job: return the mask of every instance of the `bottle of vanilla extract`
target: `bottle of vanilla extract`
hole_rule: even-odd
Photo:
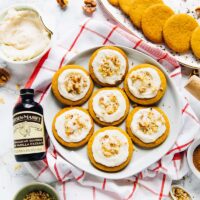
[[[43,109],[41,105],[34,101],[34,90],[32,89],[21,89],[20,92],[20,96],[21,98],[19,103],[14,107],[13,112],[13,123],[14,145],[14,153],[16,161],[21,162],[33,161],[40,160],[44,159],[46,155],[45,136],[45,132],[43,114]]]

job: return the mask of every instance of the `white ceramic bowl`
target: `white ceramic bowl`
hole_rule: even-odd
[[[176,200],[178,199],[174,196],[173,192],[173,188],[180,188],[181,189],[188,194],[191,200],[192,200],[192,198],[190,194],[186,189],[179,185],[172,185],[170,191],[170,196],[172,200]]]
[[[190,146],[187,151],[187,156],[188,164],[191,170],[198,179],[200,179],[200,173],[196,168],[194,165],[193,160],[193,153],[196,148],[196,147],[200,145],[200,139],[196,140],[190,145]]]
[[[6,14],[9,9],[11,8],[15,8],[20,10],[21,9],[25,9],[32,10],[38,13],[41,18],[41,19],[43,22],[43,23],[52,34],[51,33],[51,37],[49,45],[45,48],[45,50],[43,51],[37,56],[29,60],[25,61],[14,61],[6,56],[2,51],[0,46],[0,58],[8,63],[15,64],[19,65],[28,64],[38,61],[50,48],[52,43],[52,39],[53,33],[46,25],[46,23],[45,23],[43,18],[38,9],[31,5],[16,4],[16,5],[11,6],[7,8],[0,12],[0,22]]]

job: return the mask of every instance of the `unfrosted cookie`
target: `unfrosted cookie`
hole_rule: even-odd
[[[119,0],[108,0],[110,4],[112,4],[114,6],[118,7],[119,5]]]
[[[101,88],[103,89],[96,90],[90,99],[88,103],[89,112],[95,121],[100,125],[106,126],[113,125],[117,125],[121,123],[126,117],[127,116],[129,111],[130,105],[128,98],[122,89],[118,88]]]
[[[54,136],[59,143],[66,147],[75,148],[80,147],[87,143],[89,139],[93,133],[94,129],[94,125],[93,121],[88,112],[84,109],[80,107],[73,107],[69,108],[65,108],[58,112],[54,118],[52,126],[52,129]]]
[[[133,146],[132,142],[130,138],[126,132],[120,128],[116,127],[105,127],[107,128],[102,128],[95,132],[88,142],[88,155],[91,162],[95,167],[101,170],[109,172],[115,172],[120,170],[126,167],[129,163],[132,157],[133,151]]]
[[[127,15],[129,15],[129,11],[132,4],[134,0],[119,0],[119,6],[122,11]]]
[[[132,22],[137,28],[140,28],[141,26],[141,22],[142,16],[146,9],[153,5],[157,4],[161,4],[164,2],[161,0],[133,0],[132,5],[131,3],[131,7],[129,11],[129,15]],[[155,15],[158,14],[159,11],[157,11]]]
[[[136,144],[141,147],[146,148],[151,148],[155,147],[159,145],[165,141],[169,134],[170,128],[170,124],[168,119],[166,115],[160,108],[156,107],[147,108],[145,107],[135,107],[128,116],[127,119],[126,124],[126,128],[128,133],[132,139],[133,143]]]
[[[194,30],[198,25],[197,21],[192,17],[186,14],[178,14],[171,16],[166,22],[163,29],[163,34],[165,42],[169,48],[176,52],[182,53],[187,52],[190,48],[190,41],[192,33]]]
[[[166,79],[164,74],[161,70],[154,66],[149,64],[140,64],[140,65],[133,67],[128,73],[125,79],[124,84],[124,88],[126,93],[131,100],[136,103],[142,105],[151,105],[157,102],[162,98],[165,93],[167,85]]]
[[[115,86],[121,83],[125,77],[126,74],[128,70],[128,60],[126,54],[119,48],[112,46],[106,46],[96,50],[92,55],[89,61],[89,68],[90,74],[94,81],[98,84],[102,86]]]
[[[87,100],[90,96],[92,94],[93,88],[94,86],[92,81],[87,70],[80,66],[76,65],[67,65],[58,70],[53,77],[52,82],[52,90],[54,95],[57,99],[57,100],[63,104],[68,105],[72,105],[72,106],[76,105],[80,105],[87,101]]]
[[[156,4],[146,9],[143,15],[142,14],[142,19],[141,23],[143,34],[144,32],[145,37],[152,41],[156,43],[161,43],[163,40],[162,31],[163,33],[163,27],[167,19],[173,15],[174,14],[173,10],[169,7],[163,4]]]
[[[197,58],[200,58],[200,27],[198,27],[193,31],[191,39],[191,47],[194,54]]]

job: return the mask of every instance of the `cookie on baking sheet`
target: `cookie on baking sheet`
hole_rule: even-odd
[[[156,4],[146,9],[143,15],[142,14],[142,19],[141,24],[142,30],[146,38],[147,38],[153,42],[157,43],[161,43],[163,40],[163,27],[167,19],[173,15],[174,13],[174,11],[169,7],[163,4]]]
[[[130,106],[130,104],[128,98],[122,89],[118,88],[101,88],[103,89],[96,90],[93,94],[88,103],[89,112],[90,114],[96,122],[100,125],[106,126],[115,125],[122,123],[128,114]]]
[[[120,170],[126,167],[129,163],[132,157],[133,151],[133,146],[132,142],[130,138],[126,132],[120,128],[116,127],[105,127],[107,128],[102,128],[95,132],[88,142],[88,155],[91,162],[95,167],[101,170],[109,172],[115,172]]]
[[[165,42],[169,48],[176,52],[182,53],[187,52],[190,48],[190,42],[192,34],[192,33],[194,30],[198,25],[197,21],[192,17],[186,14],[177,14],[172,16],[166,21],[166,22],[163,28],[163,35]]]
[[[167,86],[167,82],[164,74],[159,68],[149,64],[141,64],[132,68],[128,73],[125,79],[124,84],[124,88],[126,93],[131,100],[136,103],[142,105],[151,105],[157,102],[162,98],[165,93]]]
[[[140,29],[141,25],[142,16],[146,9],[156,4],[161,4],[164,2],[161,0],[133,0],[132,5],[131,3],[131,8],[129,10],[129,15],[132,22],[138,29],[139,27]],[[158,11],[157,11],[155,15],[157,15]]]
[[[193,31],[191,39],[191,47],[193,52],[196,57],[200,59],[200,28],[199,26]]]
[[[160,108],[156,107],[147,108],[145,107],[135,107],[128,116],[126,122],[126,128],[127,132],[130,136],[132,139],[133,143],[143,148],[152,148],[158,146],[164,142],[168,136],[169,134],[170,128],[170,124],[168,119],[166,115]]]
[[[73,107],[69,108],[65,108],[59,111],[54,118],[52,126],[52,129],[55,139],[64,146],[66,147],[75,148],[80,147],[86,144],[93,133],[94,129],[94,124],[92,119],[87,111],[81,107]]]
[[[98,49],[93,53],[89,61],[89,68],[90,74],[94,81],[98,84],[102,86],[115,86],[119,84],[123,81],[128,70],[128,59],[126,54],[120,48],[113,46],[106,46]]]
[[[110,4],[112,4],[114,6],[118,7],[119,5],[119,0],[108,0]]]
[[[72,106],[76,105],[80,105],[87,101],[90,96],[92,93],[94,85],[89,75],[88,71],[84,68],[80,66],[76,65],[66,65],[68,66],[64,66],[55,73],[52,80],[52,89],[53,93],[57,100],[63,104],[68,105],[72,105]]]
[[[119,2],[119,6],[122,11],[127,15],[129,15],[129,10],[134,0],[118,0]]]

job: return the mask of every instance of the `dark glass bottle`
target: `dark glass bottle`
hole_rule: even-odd
[[[43,109],[41,105],[34,101],[34,90],[32,89],[21,89],[20,92],[20,96],[21,98],[19,103],[17,103],[13,110],[13,119],[14,147],[14,153],[16,161],[21,162],[41,160],[45,158],[46,154],[45,137],[45,132],[43,116]]]

